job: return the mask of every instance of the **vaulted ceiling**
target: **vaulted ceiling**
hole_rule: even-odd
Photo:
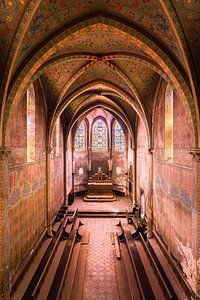
[[[173,85],[179,95],[186,98],[192,114],[196,103],[190,99],[197,99],[200,75],[200,0],[194,0],[96,0],[92,1],[88,0],[1,0],[0,5],[0,51],[1,67],[0,72],[2,84],[1,89],[1,99],[2,107],[6,106],[8,111],[13,103],[18,101],[30,83],[35,80],[39,80],[46,99],[49,118],[53,118],[66,109],[65,114],[67,119],[75,117],[79,110],[83,110],[97,103],[123,111],[132,123],[136,112],[141,117],[146,120],[146,124],[150,123],[152,114],[155,92],[161,77]],[[197,122],[198,117],[194,113],[193,122]]]

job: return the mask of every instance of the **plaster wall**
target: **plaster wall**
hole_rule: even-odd
[[[11,124],[9,135],[9,143],[11,147],[11,155],[9,159],[9,203],[10,247],[10,275],[12,276],[37,239],[44,230],[46,225],[46,162],[45,155],[46,151],[45,142],[46,127],[45,122],[45,111],[42,99],[39,95],[39,87],[35,85],[36,103],[35,117],[36,125],[35,131],[36,137],[35,141],[36,151],[35,160],[31,162],[26,162],[27,142],[27,112],[26,99],[25,95],[12,113],[13,122]]]
[[[145,201],[147,199],[148,185],[148,143],[146,130],[143,122],[139,119],[138,118],[137,137],[137,143],[136,141],[137,147],[136,155],[137,173],[137,199],[139,206],[140,204],[140,197],[143,192],[144,192],[145,197]]]
[[[87,190],[88,172],[88,156],[87,151],[83,151],[85,152],[74,152],[74,170],[75,174],[74,179],[74,191],[75,193]]]
[[[73,169],[72,164],[72,146],[71,131],[67,140],[66,158],[66,187],[67,197],[72,191],[72,173]]]
[[[63,130],[62,123],[60,120],[60,129],[59,144],[60,144],[59,148],[59,152],[57,155],[56,150],[56,131],[55,126],[52,135],[52,145],[53,151],[51,157],[50,178],[50,185],[51,191],[50,189],[51,209],[51,214],[52,218],[57,212],[61,206],[64,201],[64,170],[63,149]]]
[[[194,257],[192,251],[193,236],[192,231],[192,158],[189,154],[189,150],[193,144],[192,130],[190,126],[189,119],[185,112],[184,105],[174,91],[173,116],[173,159],[165,161],[165,95],[166,83],[162,82],[158,96],[155,114],[156,116],[154,131],[154,170],[153,195],[154,225],[157,232],[178,263],[181,269],[185,274],[190,284],[194,289],[195,268]]]

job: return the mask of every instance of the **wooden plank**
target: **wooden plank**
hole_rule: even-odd
[[[87,245],[81,245],[80,253],[78,261],[78,268],[77,268],[74,282],[71,297],[69,300],[82,300],[83,290],[84,286],[85,272],[87,257],[88,248]]]
[[[80,243],[76,243],[74,247],[72,258],[71,258],[69,266],[69,270],[68,270],[66,278],[64,282],[62,292],[62,296],[65,300],[69,300],[71,299],[71,295],[73,287],[73,285],[75,278],[76,270],[79,266],[78,265],[78,260],[80,249],[81,244]]]
[[[123,259],[119,260],[117,258],[116,263],[116,271],[118,286],[120,299],[123,300],[123,299],[128,300],[132,300],[129,287],[128,284],[127,274],[125,268],[124,264]],[[137,300],[136,298],[135,300]]]
[[[129,230],[125,230],[124,232],[125,238],[128,248],[130,255],[137,279],[141,294],[143,299],[154,300],[156,299],[151,286],[144,267],[141,260],[140,256],[136,247],[135,246],[134,241],[132,237],[131,233]]]
[[[65,247],[62,255],[55,275],[49,292],[47,298],[47,300],[50,300],[55,299],[53,300],[59,299],[59,298],[64,280],[67,269],[69,264],[75,241],[76,237],[76,234],[73,230],[70,234],[69,238],[66,242],[66,246]]]
[[[117,232],[115,232],[114,237],[115,247],[116,255],[117,259],[121,259],[121,254],[120,247],[119,243],[118,236]]]

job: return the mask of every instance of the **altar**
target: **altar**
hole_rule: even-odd
[[[112,190],[112,179],[108,178],[108,176],[103,173],[100,168],[100,170],[88,179],[88,190],[85,195],[84,200],[84,201],[105,202],[114,201],[116,200],[116,196]]]

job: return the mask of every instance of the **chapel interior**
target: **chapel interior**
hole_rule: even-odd
[[[1,0],[0,5],[0,300],[27,300],[31,299],[66,300],[131,300],[200,299],[200,124],[199,120],[200,94],[200,0]]]

